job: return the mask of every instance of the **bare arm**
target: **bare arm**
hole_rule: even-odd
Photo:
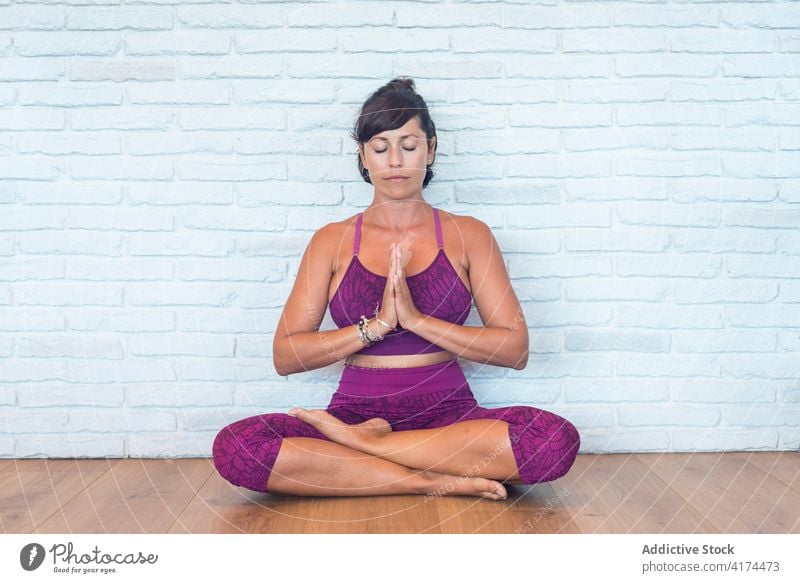
[[[528,330],[523,311],[510,282],[500,249],[488,225],[476,219],[469,219],[469,231],[466,238],[469,263],[469,278],[475,303],[485,327],[461,326],[424,314],[409,327],[411,331],[446,350],[472,361],[522,370],[527,366],[529,346]]]
[[[355,325],[328,331],[319,331],[327,306],[327,295],[333,273],[332,252],[336,245],[330,245],[331,233],[324,227],[314,234],[302,258],[295,283],[279,320],[273,343],[273,362],[279,375],[284,376],[299,372],[305,372],[332,364],[362,349],[364,345],[358,338]]]

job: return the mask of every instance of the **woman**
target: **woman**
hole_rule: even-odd
[[[460,356],[481,363],[524,369],[528,359],[528,334],[523,313],[510,283],[498,245],[488,227],[477,219],[438,211],[423,200],[422,191],[432,178],[437,136],[426,105],[410,79],[395,79],[371,95],[363,106],[352,134],[358,145],[358,163],[363,179],[374,187],[373,201],[363,213],[317,230],[301,259],[298,276],[282,315],[274,342],[274,364],[281,375],[316,369],[346,359],[339,386],[325,410],[292,409],[287,413],[263,414],[238,421],[220,430],[213,445],[214,466],[229,482],[257,491],[310,496],[352,496],[418,493],[472,495],[498,500],[508,496],[503,484],[529,484],[557,479],[570,469],[581,443],[574,425],[550,412],[525,405],[486,409],[478,405],[456,359]],[[473,298],[485,327],[464,327]],[[327,305],[339,330],[318,331]]]

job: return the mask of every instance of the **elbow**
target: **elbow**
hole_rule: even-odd
[[[280,376],[288,376],[292,372],[286,364],[282,356],[284,352],[281,348],[278,337],[276,337],[273,343],[273,364],[277,374]]]
[[[526,368],[528,362],[529,352],[529,343],[527,334],[525,334],[523,338],[522,346],[517,351],[515,360],[511,366],[516,370],[522,370]]]

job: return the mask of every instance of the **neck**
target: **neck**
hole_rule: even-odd
[[[394,231],[403,231],[428,221],[433,211],[432,206],[422,199],[394,201],[381,202],[374,200],[364,212],[364,218],[383,228]]]

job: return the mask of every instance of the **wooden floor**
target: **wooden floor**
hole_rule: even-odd
[[[5,533],[800,533],[800,452],[738,452],[732,453],[580,455],[568,475],[552,483],[508,487],[509,499],[499,502],[466,497],[385,496],[381,497],[307,498],[255,493],[229,484],[218,475],[209,459],[0,460],[0,529]]]

